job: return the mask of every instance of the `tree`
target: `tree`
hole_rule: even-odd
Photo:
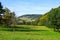
[[[48,12],[42,16],[39,20],[40,20],[38,24],[43,26],[47,26],[47,27],[55,29],[53,30],[56,31],[60,31],[59,28],[60,30],[60,6],[56,8],[53,8]]]
[[[1,5],[1,1],[0,3],[0,24],[2,24],[2,16],[4,13],[3,6]]]
[[[6,9],[2,9],[5,11],[2,17],[3,21],[3,25],[8,26],[6,27],[10,26],[10,27],[15,25],[16,21],[15,12],[11,12],[8,8],[4,8]]]
[[[10,24],[11,26],[15,26],[16,22],[15,12],[11,12],[9,17],[10,19]]]
[[[48,18],[50,20],[47,20],[51,23],[50,24],[54,29],[54,31],[59,31],[60,27],[60,15],[59,17],[60,13],[60,7],[56,8],[55,8],[51,10],[48,14],[49,15]]]
[[[39,20],[38,25],[46,26],[47,24],[48,18],[48,14],[47,13],[45,14],[41,17],[37,20]]]
[[[4,11],[5,11],[2,17],[3,21],[3,25],[8,26],[9,21],[9,17],[10,11],[8,8],[5,8]]]

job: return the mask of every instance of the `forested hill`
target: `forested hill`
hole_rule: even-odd
[[[20,16],[18,18],[24,17],[31,18],[37,18],[43,16],[40,14],[28,14]]]
[[[43,25],[49,27],[49,28],[54,28],[54,31],[56,30],[57,32],[60,29],[60,6],[55,8],[52,8],[50,11],[46,13],[46,14],[39,18],[39,22],[38,25]],[[56,29],[57,29],[57,30]]]

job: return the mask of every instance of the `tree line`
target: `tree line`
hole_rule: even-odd
[[[48,12],[42,16],[42,17],[38,19],[39,21],[38,25],[46,26],[50,28],[53,28],[55,32],[56,31],[60,31],[59,28],[60,30],[60,6],[56,8],[53,8]]]
[[[14,26],[16,22],[15,21],[16,19],[15,12],[11,12],[8,8],[4,8],[3,10],[3,7],[0,1],[0,26],[3,26],[1,25],[6,26]]]

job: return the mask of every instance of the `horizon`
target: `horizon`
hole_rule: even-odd
[[[2,4],[3,8],[7,7],[8,8],[12,11],[14,11],[17,17],[22,15],[31,14],[44,14],[48,12],[50,10],[52,9],[50,8],[55,8],[59,6],[60,6],[60,1],[58,0],[0,0],[0,1]]]

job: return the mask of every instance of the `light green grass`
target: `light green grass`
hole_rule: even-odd
[[[29,28],[33,30],[52,30],[50,29],[45,26],[39,26],[27,25],[16,25],[19,27]]]
[[[59,32],[55,32],[44,26],[29,26],[29,25],[22,25],[18,27],[22,27],[22,28],[17,28],[17,29],[20,29],[23,30],[23,31],[21,31],[19,30],[19,31],[4,31],[4,30],[7,30],[7,28],[4,28],[2,29],[2,28],[0,29],[0,40],[60,40],[60,33]],[[11,30],[11,28],[10,29],[8,28],[9,30]],[[32,30],[35,30],[35,31],[32,31]],[[3,30],[3,29],[5,29]],[[25,28],[24,27],[25,27]],[[30,29],[29,28],[30,28]],[[2,30],[3,30],[3,31]],[[25,30],[25,31],[24,31]],[[28,31],[27,31],[28,30]],[[39,31],[38,30],[39,30]]]
[[[34,31],[30,32],[25,32],[17,31],[13,32],[7,31],[0,31],[0,40],[60,40],[60,33],[55,32],[51,31],[45,31],[33,32]]]

